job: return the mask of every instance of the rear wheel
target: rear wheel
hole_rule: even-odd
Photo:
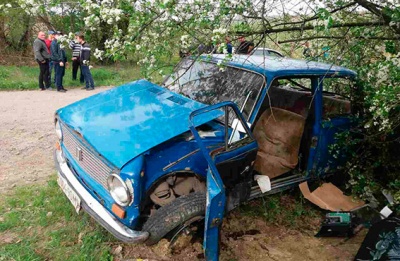
[[[150,236],[145,243],[148,245],[152,245],[156,243],[170,232],[176,230],[178,233],[183,231],[180,227],[186,228],[191,226],[194,222],[204,218],[206,207],[206,194],[203,192],[194,192],[187,195],[180,196],[168,204],[160,208],[152,215],[148,219],[144,225],[142,230],[149,232]]]

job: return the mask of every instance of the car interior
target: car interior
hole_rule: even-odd
[[[300,79],[276,79],[271,85],[256,118],[255,124],[253,126],[253,134],[259,145],[259,151],[255,163],[254,169],[260,174],[268,176],[270,179],[275,178],[296,169],[302,171],[307,168],[307,162],[312,136],[312,129],[315,121],[313,95],[311,89],[311,78],[302,78]],[[323,119],[337,115],[350,114],[350,101],[341,96],[328,92],[324,92],[323,97]]]

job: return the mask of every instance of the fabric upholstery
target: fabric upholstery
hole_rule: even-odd
[[[259,146],[259,150],[257,156],[254,169],[261,174],[266,175],[273,178],[283,174],[295,168],[298,163],[298,155],[302,136],[304,129],[305,121],[304,117],[295,113],[281,109],[272,107],[266,110],[261,116],[257,122],[253,131],[254,136]]]

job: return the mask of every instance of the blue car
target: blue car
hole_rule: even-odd
[[[218,256],[218,232],[225,214],[242,203],[263,195],[275,193],[296,186],[301,182],[313,180],[335,173],[346,161],[344,153],[333,153],[332,148],[335,144],[337,135],[346,131],[356,123],[357,106],[351,103],[351,97],[358,89],[355,83],[356,73],[346,68],[321,63],[285,58],[242,56],[229,59],[222,55],[187,57],[180,62],[173,73],[160,86],[145,80],[135,81],[76,102],[56,111],[54,122],[58,140],[54,156],[58,174],[58,183],[77,211],[84,210],[118,239],[124,242],[154,244],[164,237],[174,240],[182,233],[188,233],[200,225],[204,226],[204,244],[206,259],[215,260]]]

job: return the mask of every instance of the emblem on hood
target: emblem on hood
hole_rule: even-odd
[[[81,148],[80,147],[76,147],[76,159],[77,157],[78,161],[82,161],[82,155],[83,157],[82,153],[83,153]]]

